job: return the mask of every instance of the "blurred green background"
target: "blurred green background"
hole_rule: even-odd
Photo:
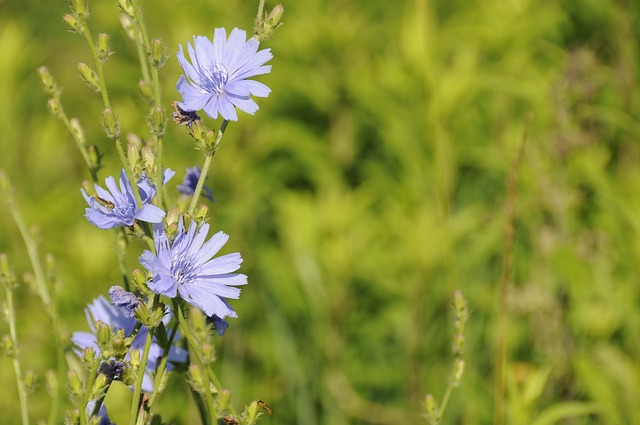
[[[506,424],[640,424],[640,162],[639,79],[640,5],[637,1],[429,0],[307,0],[285,3],[284,24],[273,39],[262,44],[273,51],[273,73],[258,78],[273,90],[254,117],[244,114],[228,128],[208,181],[217,198],[211,209],[213,226],[232,235],[225,252],[241,251],[250,284],[233,304],[239,315],[219,342],[217,370],[238,407],[259,397],[275,411],[260,423],[317,425],[420,423],[421,403],[428,391],[441,398],[451,366],[452,294],[460,288],[469,299],[471,314],[466,343],[466,374],[443,419],[445,424],[486,424],[492,422],[498,311],[506,217],[506,181],[525,131],[529,135],[519,175],[513,286],[508,297]],[[10,173],[25,220],[37,227],[42,252],[55,254],[60,272],[59,304],[70,331],[87,329],[84,306],[119,281],[110,235],[87,223],[79,184],[90,177],[64,126],[49,114],[36,70],[46,64],[64,90],[62,97],[66,112],[82,121],[88,139],[106,153],[100,180],[119,171],[117,155],[102,131],[100,98],[79,80],[77,62],[92,62],[83,38],[68,32],[62,20],[67,2],[47,0],[0,0],[0,167]],[[165,107],[179,96],[174,87],[181,73],[173,52],[195,34],[212,35],[214,27],[251,29],[258,1],[155,0],[142,2],[151,35],[163,39],[171,56],[161,73]],[[122,121],[123,131],[147,137],[147,106],[137,92],[138,60],[118,21],[116,1],[91,1],[92,32],[110,34],[115,53],[105,66],[112,102]],[[56,365],[50,324],[37,298],[23,286],[18,292],[21,352],[24,364],[40,374]],[[179,172],[168,188],[173,198],[185,167],[203,163],[184,128],[168,123],[165,165]],[[159,404],[165,418],[179,424],[193,423],[195,410],[184,384],[176,378]],[[0,251],[7,252],[19,275],[30,270],[25,249],[9,213],[0,215]],[[0,408],[3,424],[20,422],[11,360],[0,357]],[[124,424],[129,392],[118,388],[107,402],[113,419]],[[47,417],[48,397],[43,385],[31,396],[33,421]],[[142,244],[129,248],[128,267],[135,268]]]

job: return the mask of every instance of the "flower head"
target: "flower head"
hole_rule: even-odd
[[[185,74],[180,77],[176,87],[183,97],[183,102],[178,104],[184,111],[197,111],[203,109],[208,116],[215,119],[220,115],[226,120],[237,121],[236,107],[252,115],[258,110],[258,106],[249,96],[267,97],[271,90],[266,85],[246,78],[271,72],[271,65],[263,65],[273,57],[269,48],[258,51],[259,43],[255,38],[246,39],[246,32],[234,27],[227,41],[225,28],[215,28],[213,42],[204,36],[194,36],[194,46],[187,42],[187,48],[191,62],[187,61],[181,45],[177,54],[178,60]]]
[[[177,236],[171,243],[162,225],[154,225],[154,240],[157,254],[145,250],[139,260],[144,267],[153,274],[153,280],[147,283],[153,292],[173,298],[179,294],[185,301],[201,309],[208,316],[216,315],[219,319],[238,316],[226,301],[227,298],[238,299],[241,291],[236,286],[247,284],[247,277],[243,274],[232,273],[239,269],[242,259],[239,253],[228,254],[212,259],[228,240],[228,235],[220,231],[204,243],[210,226],[205,223],[198,228],[196,223],[192,221],[187,232],[181,219],[179,223]]]
[[[120,186],[116,185],[115,179],[111,176],[105,179],[107,190],[95,184],[96,196],[88,196],[85,191],[81,189],[82,194],[89,206],[85,214],[89,222],[101,229],[109,229],[124,226],[133,226],[135,219],[152,223],[159,223],[165,215],[164,211],[150,203],[156,191],[155,187],[146,177],[142,177],[137,184],[143,207],[138,207],[132,187],[123,168],[120,174]],[[175,173],[168,169],[164,173],[165,184]]]
[[[81,356],[84,349],[92,347],[97,358],[101,354],[96,335],[97,330],[95,323],[99,321],[111,327],[115,331],[122,329],[125,337],[130,337],[137,323],[136,319],[127,317],[117,308],[110,304],[105,297],[100,296],[91,303],[86,310],[87,319],[92,332],[73,332],[72,341],[78,348],[77,354]],[[149,353],[145,375],[143,379],[142,389],[147,392],[153,391],[153,381],[151,373],[155,372],[157,363],[164,351],[156,341],[154,336]],[[137,349],[142,353],[148,331],[146,327],[142,326],[136,335],[124,360],[129,360],[131,350]],[[187,354],[185,350],[172,346],[169,351],[168,358],[169,362],[182,363],[186,361]],[[118,362],[109,362],[109,370],[118,369]],[[163,320],[166,325],[171,318],[167,314]],[[111,373],[114,379],[119,379],[118,373]],[[172,368],[171,363],[167,363],[167,371]],[[175,341],[180,337],[176,334]]]
[[[182,184],[177,186],[178,190],[182,193],[186,195],[193,195],[195,191],[196,187],[201,175],[201,169],[196,166],[186,169],[186,173],[184,178]],[[212,191],[209,187],[203,186],[203,196],[211,201],[214,201]]]
[[[110,288],[108,292],[112,305],[119,309],[120,311],[125,317],[132,318],[134,317],[134,313],[136,309],[140,305],[140,301],[133,293],[125,291],[122,287],[115,285]]]

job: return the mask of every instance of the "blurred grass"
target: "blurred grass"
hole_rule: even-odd
[[[274,39],[263,44],[274,52],[273,73],[259,79],[274,90],[269,98],[259,100],[260,112],[230,125],[209,180],[218,200],[212,207],[214,226],[231,234],[227,251],[241,251],[250,283],[234,306],[240,315],[219,343],[221,377],[239,403],[260,397],[275,411],[264,423],[302,424],[419,423],[419,405],[427,390],[441,396],[450,366],[450,300],[455,289],[462,288],[473,310],[468,328],[466,373],[443,423],[491,424],[498,293],[502,256],[507,177],[529,114],[533,117],[520,176],[514,283],[509,299],[506,423],[640,424],[636,403],[640,394],[640,292],[638,268],[640,257],[639,80],[640,4],[632,1],[438,1],[310,0],[286,4],[285,23]],[[38,227],[43,251],[56,255],[63,286],[60,291],[61,311],[71,330],[85,329],[83,306],[118,281],[109,235],[92,228],[84,218],[79,183],[89,176],[62,125],[49,115],[35,69],[46,64],[62,86],[65,110],[83,122],[88,139],[107,154],[102,179],[118,170],[115,151],[101,131],[99,99],[77,78],[77,62],[90,60],[82,39],[67,32],[61,18],[67,7],[63,1],[0,1],[0,105],[0,166],[11,174],[26,220]],[[194,34],[211,34],[216,26],[251,28],[257,2],[157,1],[142,4],[151,33],[163,39],[171,53]],[[115,2],[92,2],[91,29],[111,34],[115,53],[105,67],[112,97],[125,131],[146,136],[146,106],[136,93],[137,59],[118,24]],[[24,363],[41,374],[54,365],[48,322],[36,299],[24,288],[18,294]],[[166,140],[166,165],[178,171],[201,161],[183,128],[170,124]],[[24,248],[9,216],[0,215],[0,246],[21,273],[29,270]],[[172,396],[163,398],[162,411],[177,423],[192,423],[193,409],[183,385],[174,381]],[[181,72],[172,55],[161,72],[165,105],[178,96],[174,86]],[[4,423],[18,423],[17,394],[6,389],[0,397]],[[46,417],[48,398],[42,386],[32,397],[34,419]],[[0,361],[0,382],[5,389],[15,385],[9,360]],[[125,390],[112,396],[112,406],[127,403]],[[138,267],[135,245],[130,249],[129,268]]]

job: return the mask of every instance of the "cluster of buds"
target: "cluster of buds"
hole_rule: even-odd
[[[262,16],[257,17],[254,23],[254,37],[259,41],[263,41],[271,38],[273,35],[276,29],[282,25],[281,19],[284,12],[284,8],[282,4],[277,4],[268,14],[266,13]]]

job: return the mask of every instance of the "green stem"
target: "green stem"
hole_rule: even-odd
[[[195,190],[188,210],[189,215],[193,215],[196,206],[202,191],[211,163],[212,159],[225,132],[228,124],[228,120],[224,120],[221,125],[216,137],[213,148],[210,152],[206,154],[204,163],[202,168],[200,177]]]
[[[265,0],[260,0],[258,9],[257,18],[258,19],[262,19],[263,15],[264,6]]]
[[[134,388],[129,425],[136,425],[139,411],[139,402],[142,389],[141,389],[144,376],[146,372],[146,366],[155,328],[148,330],[140,366],[139,366],[137,379]]]
[[[158,207],[163,208],[162,198],[163,192],[163,138],[155,135],[154,136],[157,151],[156,154],[156,159],[157,167],[155,179],[156,181],[156,202]]]
[[[156,371],[154,383],[154,388],[152,393],[149,399],[148,405],[151,406],[155,400],[158,394],[161,379],[166,369],[166,365],[168,360],[169,353],[179,325],[177,321],[174,324],[172,331],[168,340],[167,346],[164,349],[163,356],[159,365]]]
[[[126,175],[131,185],[133,193],[137,203],[138,207],[142,207],[142,201],[139,193],[137,181],[135,178],[121,142],[117,137],[116,142],[117,151],[121,162]]]
[[[107,92],[102,63],[98,57],[95,44],[85,20],[83,18],[82,23],[83,34],[89,46],[92,56],[93,56],[100,87],[100,91],[103,101],[105,108],[110,108],[110,101]]]
[[[89,170],[93,183],[97,183],[97,171],[99,170],[93,168],[90,161],[88,153],[85,146],[82,141],[78,138],[73,130],[69,119],[62,109],[61,106],[60,118],[64,123],[76,146],[79,150]]]
[[[87,417],[86,408],[89,401],[89,398],[93,388],[93,384],[95,380],[99,366],[101,362],[99,359],[95,359],[87,380],[86,383],[82,401],[80,408],[81,409],[80,416],[80,421],[81,425],[85,425]]]
[[[7,309],[10,332],[11,339],[14,347],[13,364],[16,377],[22,422],[23,425],[28,425],[29,423],[27,403],[27,392],[22,375],[21,366],[18,357],[18,350],[17,335],[15,323],[15,312],[13,304],[13,295],[12,290],[5,286],[5,290],[7,301]]]

